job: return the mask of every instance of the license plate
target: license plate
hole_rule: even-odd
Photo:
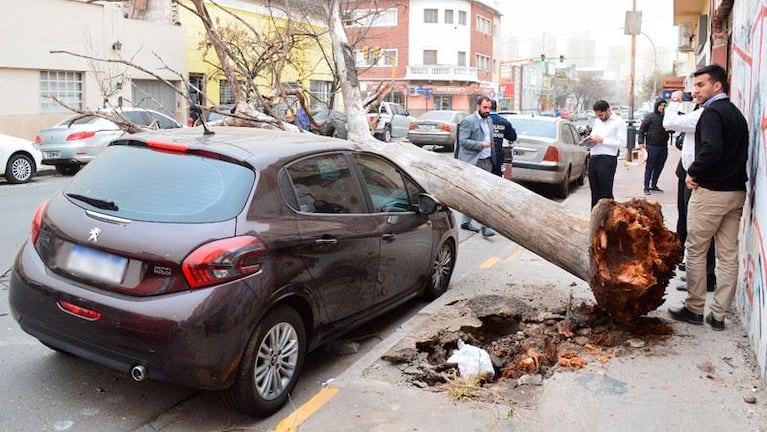
[[[433,128],[433,126],[431,125],[418,125],[418,129],[421,130],[432,130]]]
[[[127,258],[120,257],[85,247],[75,245],[70,252],[66,263],[65,268],[73,273],[113,284],[119,284],[123,279],[127,265]]]
[[[60,156],[60,152],[44,152],[44,158],[48,159],[52,159],[59,158]]]

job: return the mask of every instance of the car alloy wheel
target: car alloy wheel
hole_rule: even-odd
[[[5,174],[6,180],[10,183],[18,184],[19,183],[24,183],[30,180],[34,172],[34,163],[27,155],[18,154],[11,157],[7,164]]]
[[[267,416],[279,410],[296,384],[305,356],[306,338],[303,322],[295,310],[286,306],[281,306],[267,313],[257,328],[247,347],[233,386],[225,392],[227,402],[235,408],[259,416]]]
[[[387,142],[391,142],[392,137],[392,133],[390,128],[391,127],[387,126],[384,131],[383,141],[389,143]]]
[[[427,299],[434,299],[442,295],[447,289],[451,278],[455,263],[455,253],[452,244],[447,240],[441,247],[434,260],[432,267],[432,273],[424,294]]]

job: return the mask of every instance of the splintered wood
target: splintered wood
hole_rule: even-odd
[[[623,204],[603,199],[592,209],[591,222],[590,267],[591,271],[590,285],[599,307],[619,322],[629,322],[659,307],[664,301],[665,289],[673,275],[675,267],[683,258],[683,250],[677,235],[665,227],[659,203],[642,199],[633,199]]]

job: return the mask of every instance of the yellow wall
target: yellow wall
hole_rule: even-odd
[[[207,58],[203,58],[203,50],[199,49],[200,42],[205,39],[205,30],[199,18],[182,7],[179,7],[179,21],[187,30],[187,67],[189,73],[203,73],[206,78],[206,87],[205,92],[208,99],[208,106],[217,105],[219,101],[219,80],[226,78],[213,75],[217,69],[207,64],[205,60],[218,65],[219,63],[214,50],[210,49],[207,54]],[[303,53],[303,70],[299,71],[286,67],[281,76],[281,82],[299,81],[309,91],[309,79],[331,81],[332,73],[328,66],[323,61],[318,49],[314,48]],[[272,27],[275,22],[279,25],[285,25],[285,19],[274,19],[268,15],[267,9],[253,4],[253,10],[227,8],[257,29]],[[212,4],[208,4],[208,10],[213,22],[236,23],[235,19]],[[257,83],[263,94],[271,90],[272,75],[258,76]],[[327,47],[331,45],[328,37],[326,38]],[[186,3],[191,6],[191,2]]]

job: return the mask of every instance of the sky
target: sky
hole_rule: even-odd
[[[597,56],[607,56],[607,47],[622,44],[630,54],[630,36],[624,34],[625,13],[632,9],[632,0],[496,0],[496,6],[503,15],[501,33],[503,38],[512,37],[523,40],[541,41],[545,32],[546,37],[553,36],[570,37],[587,32],[589,37],[597,41]],[[677,30],[673,23],[673,1],[663,0],[636,0],[636,10],[642,12],[642,31],[646,36],[641,35],[637,36],[637,62],[646,64],[651,70],[656,58],[662,71],[671,71],[671,64],[676,54]],[[551,52],[546,54],[555,57],[562,53]]]

